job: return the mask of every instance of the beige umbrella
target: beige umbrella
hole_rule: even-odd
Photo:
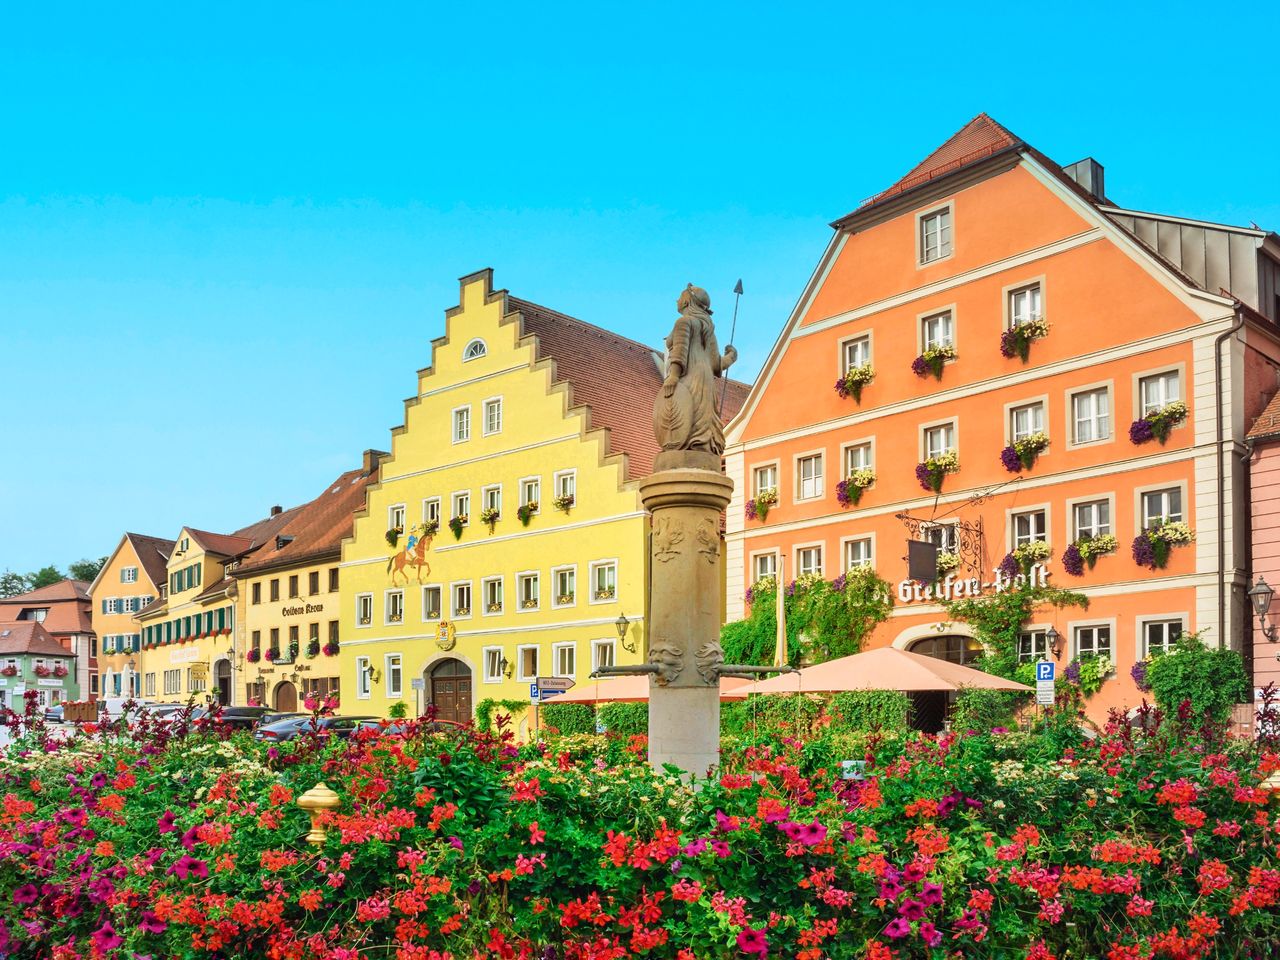
[[[649,698],[649,678],[646,674],[593,681],[577,686],[564,693],[548,698],[543,704],[566,703],[576,703],[591,704],[607,702],[647,702]],[[720,700],[739,700],[747,698],[743,689],[752,683],[746,679],[725,677],[720,680]]]
[[[735,692],[744,693],[819,693],[870,690],[894,690],[906,692],[953,691],[964,689],[980,689],[1034,692],[1031,687],[968,667],[887,646],[804,668],[795,673],[783,674],[753,683]]]

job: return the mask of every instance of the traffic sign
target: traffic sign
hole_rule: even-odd
[[[532,702],[536,703],[541,699],[539,685],[536,683],[530,683],[530,698]]]
[[[1036,678],[1037,682],[1048,681],[1054,681],[1056,663],[1049,661],[1041,660],[1036,663]]]

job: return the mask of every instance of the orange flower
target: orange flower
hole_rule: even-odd
[[[114,844],[110,841],[101,841],[95,845],[94,851],[97,856],[109,857],[115,855],[115,849]]]
[[[99,805],[104,808],[118,813],[122,811],[125,805],[125,799],[122,795],[115,793],[107,794],[100,798]]]
[[[323,899],[323,893],[318,889],[312,888],[305,891],[298,896],[298,903],[306,912],[312,912],[316,910],[321,906]]]

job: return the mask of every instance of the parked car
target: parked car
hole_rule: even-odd
[[[289,740],[306,733],[312,728],[313,718],[309,715],[302,715],[260,726],[254,732],[255,739],[280,742]],[[323,736],[349,737],[354,731],[369,721],[378,722],[378,718],[368,717],[326,716],[314,720],[317,733]]]
[[[254,730],[270,712],[267,707],[238,706],[224,706],[215,714],[211,713],[208,719],[213,720],[215,716],[217,723],[239,730]]]
[[[64,706],[60,703],[47,707],[44,713],[44,720],[48,723],[62,723],[64,719]]]

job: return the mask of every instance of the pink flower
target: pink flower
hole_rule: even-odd
[[[828,829],[815,818],[813,822],[806,824],[801,824],[796,838],[806,846],[816,846],[825,840]]]
[[[920,900],[914,899],[907,899],[899,906],[899,914],[908,920],[918,920],[924,918],[926,911],[926,907]]]
[[[920,924],[918,931],[919,935],[929,947],[936,947],[942,942],[942,935],[931,922],[925,922]]]
[[[911,931],[911,926],[909,922],[901,917],[897,917],[886,926],[884,932],[890,939],[899,939],[908,935]]]
[[[142,919],[139,924],[139,929],[145,932],[157,934],[164,932],[167,928],[167,923],[159,919],[157,915],[151,911],[145,911]]]
[[[12,896],[15,903],[20,904],[32,904],[38,899],[39,893],[37,887],[33,884],[29,883],[21,886],[15,889]]]
[[[940,905],[943,901],[943,889],[940,885],[932,883],[926,883],[922,885],[920,897],[921,901],[927,906]]]
[[[737,941],[738,947],[743,953],[756,954],[763,958],[768,956],[768,946],[765,930],[746,927],[738,934]]]
[[[176,820],[175,814],[171,811],[166,811],[157,821],[157,828],[159,833],[163,834],[171,832],[176,832],[175,820]]]
[[[92,936],[95,946],[100,953],[105,953],[118,947],[125,941],[119,936],[108,920],[99,929],[93,932]]]

